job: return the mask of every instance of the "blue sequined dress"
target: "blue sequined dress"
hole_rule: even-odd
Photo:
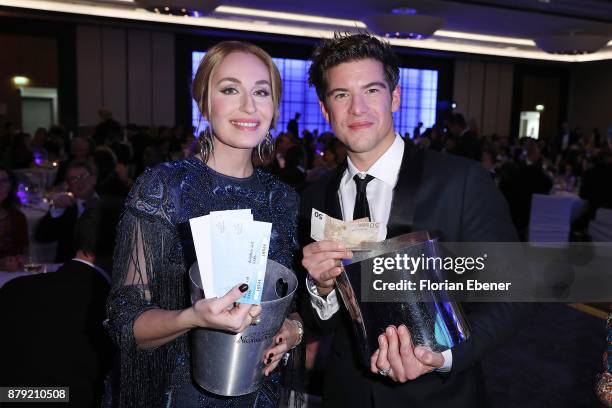
[[[216,172],[194,156],[186,159],[162,164],[146,171],[136,182],[126,201],[126,207],[117,230],[117,243],[114,260],[113,285],[107,305],[108,318],[107,328],[120,349],[121,371],[119,402],[121,407],[278,407],[280,385],[278,373],[270,376],[259,391],[242,397],[225,398],[206,393],[192,383],[190,371],[190,356],[187,333],[156,349],[141,350],[136,347],[133,332],[133,324],[137,317],[148,309],[157,308],[179,310],[190,306],[187,270],[196,259],[189,224],[189,218],[205,215],[212,211],[251,208],[255,220],[273,223],[268,257],[290,268],[297,245],[296,235],[298,202],[298,196],[291,188],[261,170],[255,170],[251,177],[240,179],[226,176]]]

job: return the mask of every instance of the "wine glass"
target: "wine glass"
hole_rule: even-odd
[[[32,273],[39,273],[43,271],[43,264],[37,261],[34,257],[30,256],[28,256],[25,261],[24,266],[25,271]]]

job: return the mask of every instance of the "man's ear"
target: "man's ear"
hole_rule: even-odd
[[[329,114],[328,112],[324,102],[319,100],[319,103],[321,111],[325,119],[329,124],[330,122]]]
[[[391,109],[392,112],[396,112],[399,108],[400,107],[401,95],[401,89],[399,85],[399,83],[392,92],[391,94],[392,98],[392,102]]]

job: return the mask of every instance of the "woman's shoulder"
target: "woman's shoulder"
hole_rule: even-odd
[[[299,204],[299,196],[295,189],[280,180],[275,176],[264,170],[256,169],[259,178],[266,186],[269,193],[268,201],[273,208],[273,210],[279,213],[293,213],[297,211]]]
[[[298,200],[299,196],[295,189],[282,181],[277,177],[269,172],[258,168],[256,171],[260,180],[262,180],[269,189],[277,194],[281,194],[286,196]]]
[[[167,216],[174,208],[173,192],[181,187],[181,182],[190,166],[188,159],[165,162],[146,169],[136,180],[126,200],[126,207],[132,207],[151,215],[155,215],[163,211]]]

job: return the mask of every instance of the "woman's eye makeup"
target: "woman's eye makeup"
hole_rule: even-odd
[[[254,93],[255,95],[260,96],[266,97],[270,95],[272,93],[266,89],[258,89],[260,90],[255,90]]]
[[[226,95],[232,95],[238,93],[237,89],[233,87],[226,87],[221,89],[221,93],[222,93]]]

